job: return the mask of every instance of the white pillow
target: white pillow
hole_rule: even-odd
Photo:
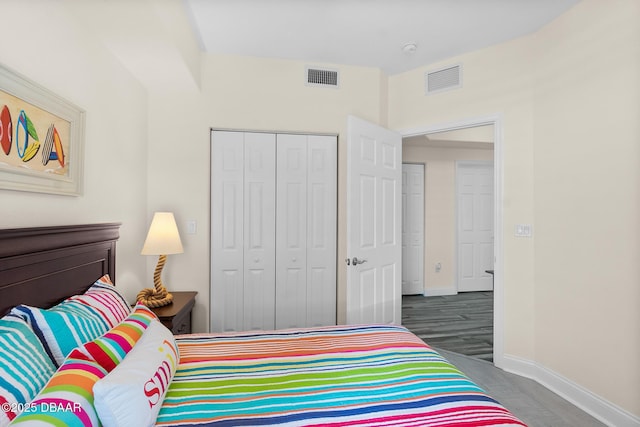
[[[101,422],[105,427],[118,426],[150,426],[154,425],[168,388],[179,362],[179,352],[172,333],[158,321],[154,320],[150,324],[142,336],[120,364],[111,372],[93,386],[94,398],[94,405]]]

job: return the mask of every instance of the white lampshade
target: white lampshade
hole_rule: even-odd
[[[183,248],[178,230],[173,213],[169,212],[156,212],[154,216],[151,224],[143,247],[141,253],[143,255],[162,255],[182,253]]]

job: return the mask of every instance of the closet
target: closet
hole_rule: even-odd
[[[212,130],[211,135],[211,331],[263,330],[336,324],[337,181],[337,136]]]

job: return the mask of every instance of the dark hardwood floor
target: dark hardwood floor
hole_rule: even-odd
[[[467,292],[449,296],[437,296],[425,297],[421,295],[403,296],[402,305],[402,324],[431,346],[488,361],[493,361],[493,291],[485,292]]]
[[[424,297],[420,296],[403,296],[402,324],[417,335],[461,370],[492,396],[503,404],[530,427],[604,427],[605,425],[579,408],[532,380],[508,373],[493,366],[492,362],[493,348],[493,292],[472,292],[449,296]]]

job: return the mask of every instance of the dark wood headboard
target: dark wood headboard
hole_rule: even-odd
[[[0,229],[0,317],[13,307],[21,303],[44,308],[51,307],[70,295],[81,293],[102,275],[109,274],[115,284],[115,264],[116,242],[119,237],[120,223],[106,223],[79,225],[7,229]]]

